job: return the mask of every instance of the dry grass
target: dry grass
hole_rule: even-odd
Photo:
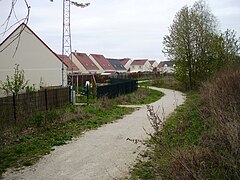
[[[149,149],[144,155],[144,161],[140,160],[138,164],[132,169],[132,179],[220,179],[240,179],[240,67],[236,67],[223,70],[215,75],[212,79],[204,83],[200,91],[200,98],[189,97],[185,105],[179,108],[174,116],[167,120],[163,127],[163,131],[158,131],[162,125],[154,112],[150,109],[149,114],[149,118],[156,133],[151,138],[149,145]]]
[[[213,160],[212,165],[214,165],[215,169],[221,170],[224,172],[218,172],[219,177],[231,177],[235,179],[240,179],[240,68],[238,67],[226,69],[216,75],[212,80],[207,83],[205,83],[201,91],[202,96],[204,100],[206,109],[205,111],[210,117],[207,122],[210,127],[209,133],[203,138],[203,145],[209,148],[211,159]]]

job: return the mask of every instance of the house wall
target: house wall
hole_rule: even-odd
[[[131,65],[130,68],[130,72],[140,72],[138,71],[143,72],[148,71],[152,71],[152,69],[151,65],[147,60],[146,63],[143,65]]]
[[[127,70],[127,72],[130,68],[130,65],[132,62],[130,59],[124,66]]]
[[[89,55],[89,57],[95,64],[99,69],[97,72],[97,73],[101,73],[100,74],[105,72],[105,71],[94,58],[93,56]]]
[[[14,69],[15,64],[19,64],[19,69],[23,69],[25,72],[25,76],[26,80],[29,80],[29,85],[35,84],[37,90],[41,86],[57,86],[62,84],[62,63],[54,53],[45,45],[26,27],[22,33],[20,38],[11,43],[12,39],[11,37],[15,37],[19,34],[20,28],[12,34],[10,38],[7,39],[0,47],[0,51],[2,51],[0,54],[0,81],[6,81],[6,75],[12,76],[14,73],[13,67]],[[64,80],[65,86],[67,83],[67,79]],[[64,77],[66,78],[66,71],[64,71]],[[4,50],[2,49],[7,48]]]
[[[76,65],[79,69],[79,72],[84,74],[88,74],[88,72],[85,68],[79,61],[76,57],[76,56],[72,54],[72,60]]]
[[[175,73],[175,68],[171,66],[172,67],[165,66],[164,67],[160,67],[159,69],[160,73],[171,73],[169,74],[174,73]]]
[[[153,68],[156,68],[158,65],[159,64],[155,61],[152,65]]]

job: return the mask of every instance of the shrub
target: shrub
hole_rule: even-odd
[[[206,106],[205,112],[210,116],[206,122],[210,128],[209,132],[203,139],[203,145],[209,148],[211,155],[211,160],[213,160],[215,168],[218,172],[217,173],[217,177],[223,177],[236,179],[240,179],[240,124],[240,70],[239,66],[234,68],[228,68],[220,72],[211,80],[203,85],[201,92],[203,98]]]

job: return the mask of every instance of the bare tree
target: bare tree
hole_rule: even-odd
[[[29,19],[31,6],[30,7],[27,1],[28,0],[23,0],[25,4],[27,11],[26,15],[25,16],[20,18],[18,17],[17,16],[15,9],[16,9],[16,5],[19,0],[12,0],[11,5],[11,6],[10,10],[6,19],[1,26],[2,28],[3,26],[4,30],[3,32],[0,32],[0,35],[3,36],[13,27],[18,24],[25,23],[23,24],[27,24]],[[0,53],[2,52],[10,45],[15,41],[17,40],[17,44],[16,49],[14,54],[14,56],[16,52],[19,44],[20,42],[21,33],[24,31],[25,27],[22,27],[19,33],[15,35],[13,39],[2,49],[1,48]],[[17,19],[12,23],[11,24],[11,19],[13,18]]]

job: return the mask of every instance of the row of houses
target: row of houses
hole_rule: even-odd
[[[71,53],[69,57],[65,55],[59,55],[58,53],[58,57],[63,61],[63,63],[67,65],[67,71],[70,75],[72,73],[79,74],[77,73],[86,74],[103,74],[105,75],[119,73],[117,74],[126,73],[147,72],[158,71],[164,73],[174,73],[174,63],[173,65],[171,61],[163,61],[159,63],[158,64],[156,60],[140,59],[136,60],[132,60],[129,58],[117,59],[109,58],[105,58],[104,55],[98,54],[90,54],[89,56],[85,53],[80,53],[76,51]]]
[[[126,73],[149,71],[161,71],[163,72],[167,70],[166,68],[173,68],[173,65],[169,61],[157,63],[157,62],[153,60],[151,61],[147,59],[133,60],[129,58],[118,59],[110,58],[105,58],[104,55],[98,54],[92,54],[88,55],[85,53],[80,53],[76,51],[71,53],[70,57],[66,56],[63,56],[52,51],[51,48],[40,39],[27,25],[23,23],[16,28],[0,45],[0,81],[5,82],[7,75],[12,76],[14,72],[13,69],[15,64],[19,64],[20,68],[24,70],[26,80],[29,80],[30,85],[34,84],[36,88],[47,86],[57,86],[61,85],[63,86],[67,85],[67,73],[88,74],[103,74]]]

